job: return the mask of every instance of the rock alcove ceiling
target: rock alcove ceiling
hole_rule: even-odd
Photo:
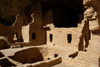
[[[74,0],[68,0],[64,1],[58,0],[54,0],[56,1],[50,1],[42,2],[42,11],[44,16],[49,10],[52,10],[53,11],[53,15],[54,21],[53,22],[56,28],[57,27],[77,27],[79,20],[81,20],[79,16],[80,15],[84,14],[83,13],[83,1],[81,0],[76,0],[78,1]]]
[[[77,27],[77,24],[80,19],[79,16],[81,14],[83,14],[83,1],[81,0],[62,0],[64,1],[60,0],[41,0],[42,10],[43,15],[46,14],[47,11],[52,10],[53,12],[54,21],[53,21],[56,27]],[[11,26],[14,22],[17,14],[25,13],[26,14],[30,13],[32,11],[31,7],[34,8],[35,8],[35,4],[37,1],[41,1],[39,0],[0,0],[0,23],[5,24],[3,25]],[[58,19],[60,20],[57,20]]]

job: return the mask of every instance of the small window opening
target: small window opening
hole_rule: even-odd
[[[35,33],[32,33],[32,39],[35,39]]]
[[[49,60],[50,60],[49,56],[48,59]]]
[[[58,54],[54,54],[54,57],[58,57]]]
[[[14,36],[13,40],[17,40],[17,31],[14,35]]]
[[[68,34],[67,37],[68,37],[67,40],[68,38],[68,43],[71,43],[72,38],[72,34]]]
[[[26,22],[26,19],[23,19],[23,23],[25,26]]]
[[[53,36],[54,35],[50,34],[50,42],[52,42]]]

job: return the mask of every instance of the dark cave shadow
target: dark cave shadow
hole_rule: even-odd
[[[14,56],[8,56],[9,58],[14,60]]]
[[[0,58],[3,57],[4,57],[4,55],[1,51],[0,53]]]
[[[3,67],[9,67],[14,66],[15,67],[16,65],[8,61],[8,59],[4,58],[5,59],[1,59],[0,62],[0,66]]]

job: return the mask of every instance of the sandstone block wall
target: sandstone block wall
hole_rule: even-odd
[[[43,29],[42,16],[41,3],[42,2],[38,2],[36,5],[37,7],[34,12],[34,22],[31,24],[30,25],[29,38],[30,42],[34,43],[32,44],[34,45],[38,45],[47,43],[46,42],[46,31],[47,30]],[[31,37],[33,36],[33,38]],[[33,34],[34,34],[35,35],[33,35]]]
[[[77,36],[79,35],[78,28],[54,28],[49,31],[47,31],[47,45],[56,46],[65,47],[69,47],[74,46],[72,47],[77,47],[79,37]],[[52,34],[52,43],[51,40],[50,35]],[[70,43],[69,41],[70,39],[71,41]],[[71,36],[69,36],[70,34]],[[71,39],[69,38],[71,37]],[[77,31],[77,32],[76,33],[76,31]],[[68,40],[68,39],[69,39],[69,40]]]
[[[30,23],[29,22],[28,16],[22,15],[17,15],[16,18],[15,23],[11,26],[10,27],[0,24],[2,28],[1,27],[2,32],[0,32],[1,36],[6,36],[7,37],[9,42],[13,43],[14,42],[22,42],[23,41],[22,36],[22,31],[21,27],[24,25],[23,20],[24,19],[26,19],[26,23]],[[15,33],[17,40],[13,40],[14,36]]]
[[[43,56],[42,55],[37,48],[31,48],[29,49],[28,49],[16,52],[14,55],[14,60],[19,62],[22,63],[31,63],[39,61],[43,61]]]
[[[31,45],[36,45],[45,44],[46,42],[46,33],[45,29],[41,28],[43,27],[42,18],[42,17],[41,2],[37,2],[36,4],[36,8],[33,9],[35,9],[34,12],[30,13],[29,14],[25,14],[25,10],[24,13],[22,13],[16,16],[16,18],[15,22],[12,26],[8,27],[1,24],[0,23],[1,27],[0,25],[1,28],[0,28],[2,32],[0,32],[1,37],[2,36],[6,36],[8,39],[8,41],[12,43],[17,42],[30,42],[33,44]],[[34,15],[35,16],[31,17],[31,14],[33,14],[34,13]]]

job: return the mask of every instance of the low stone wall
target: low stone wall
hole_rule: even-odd
[[[3,36],[0,36],[0,49],[3,49],[10,48],[10,43],[8,41],[7,37]]]
[[[50,60],[37,62],[32,64],[25,64],[21,66],[16,66],[19,67],[49,67],[57,64],[62,62],[62,58],[61,57],[57,57],[55,58]]]
[[[43,61],[43,56],[42,55],[37,48],[31,48],[27,49],[21,50],[15,53],[14,56],[14,60],[19,62],[22,63],[33,63],[39,61]]]

